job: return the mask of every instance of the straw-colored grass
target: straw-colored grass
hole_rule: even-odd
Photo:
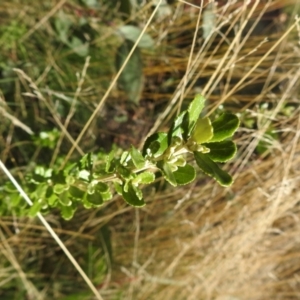
[[[104,299],[173,300],[263,300],[268,299],[289,300],[300,299],[300,161],[299,60],[300,56],[299,45],[300,28],[299,21],[293,17],[300,10],[297,1],[226,1],[217,8],[217,31],[205,42],[199,32],[193,43],[198,18],[205,10],[179,1],[174,4],[174,14],[164,21],[153,21],[147,30],[157,42],[157,53],[144,53],[144,74],[147,79],[143,98],[153,100],[154,114],[160,109],[156,119],[148,122],[149,132],[165,129],[182,104],[182,99],[191,99],[196,92],[202,91],[209,101],[206,113],[211,114],[219,110],[221,106],[241,116],[242,125],[235,137],[238,147],[237,158],[223,167],[236,178],[231,188],[221,188],[214,181],[202,176],[193,184],[179,188],[157,189],[147,188],[146,198],[147,206],[138,210],[127,206],[117,197],[100,210],[78,212],[72,222],[62,222],[55,214],[47,216],[48,221],[81,265],[86,265],[87,256],[92,265],[100,261],[100,253],[88,257],[89,245],[101,245],[104,249],[104,260],[109,270],[98,278],[93,274],[94,283]],[[1,254],[3,263],[0,278],[0,284],[4,285],[18,278],[32,299],[60,299],[76,286],[76,291],[85,290],[86,286],[45,230],[37,221],[6,216],[1,219]],[[103,226],[110,228],[113,255],[112,261],[103,239]],[[143,10],[139,16],[146,23],[151,14],[151,7]],[[266,152],[260,154],[256,148],[260,141],[265,141]],[[124,105],[117,98],[118,92],[113,90],[113,105]],[[48,263],[52,273],[43,274],[39,273]],[[88,83],[97,90],[102,89],[89,77]],[[283,110],[288,106],[295,108],[288,115]],[[270,129],[277,133],[276,138],[266,134]],[[255,124],[251,127],[245,127],[248,119]],[[86,146],[86,136],[78,145]],[[197,7],[203,1],[193,1]],[[40,286],[43,278],[48,284]],[[170,86],[164,86],[169,78]],[[93,93],[91,103],[97,97]],[[97,127],[92,124],[91,133]],[[189,53],[193,44],[193,54]],[[71,281],[74,286],[68,286]]]

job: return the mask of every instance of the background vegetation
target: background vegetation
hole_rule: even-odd
[[[170,189],[161,179],[144,191],[146,206],[140,209],[129,207],[117,196],[99,209],[79,210],[71,221],[64,221],[55,210],[45,217],[79,263],[104,299],[207,299],[228,300],[251,299],[299,299],[300,242],[299,237],[299,150],[300,117],[299,112],[299,20],[294,18],[300,11],[298,1],[219,1],[218,6],[204,1],[132,1],[137,4],[129,7],[126,1],[76,0],[44,1],[2,0],[0,10],[0,132],[0,158],[20,183],[37,164],[57,168],[89,151],[99,152],[99,161],[111,147],[125,150],[132,144],[138,148],[149,133],[166,130],[179,109],[185,108],[196,93],[202,93],[208,100],[206,115],[217,115],[224,110],[240,115],[241,127],[235,137],[238,148],[237,158],[224,166],[236,181],[230,188],[222,188],[212,180],[200,176],[194,184]],[[22,216],[27,204],[22,199],[1,198],[0,240],[0,299],[94,299],[91,291],[60,248],[37,219]],[[136,40],[136,34],[123,25],[131,25],[140,32],[151,18],[156,2],[162,5],[146,29],[146,34],[115,86],[109,87]],[[2,172],[0,195],[8,179]],[[75,148],[74,142],[82,132],[82,137]]]

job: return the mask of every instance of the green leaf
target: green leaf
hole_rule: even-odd
[[[212,123],[213,130],[214,134],[210,142],[217,142],[222,141],[228,138],[233,136],[234,132],[236,131],[239,126],[240,121],[236,115],[225,113],[227,114],[223,114],[213,122]]]
[[[105,193],[109,191],[109,187],[108,184],[101,182],[99,182],[95,185],[94,186],[95,190],[99,191],[101,193]]]
[[[151,172],[143,172],[138,174],[137,173],[136,179],[135,177],[132,181],[133,184],[149,184],[155,181],[155,175]]]
[[[161,155],[167,150],[168,146],[168,138],[167,133],[159,132],[148,137],[145,142],[143,148],[143,155],[149,154],[155,157],[159,157]]]
[[[183,139],[182,135],[184,131],[182,124],[186,114],[187,114],[187,111],[183,111],[176,117],[168,133],[168,144],[169,146],[172,145],[173,141],[175,138],[179,139],[179,141]],[[187,131],[187,128],[186,129]]]
[[[121,165],[120,164],[117,168],[117,172],[121,175],[122,178],[126,180],[131,179],[135,175],[130,169],[125,167]]]
[[[77,165],[80,171],[81,170],[89,170],[87,171],[92,172],[93,165],[93,161],[92,158],[91,153],[89,153],[85,154],[78,162]]]
[[[157,167],[161,170],[163,174],[165,179],[172,185],[175,186],[177,186],[177,182],[173,172],[172,169],[172,165],[169,163],[164,161],[160,161],[157,163]]]
[[[112,194],[110,190],[106,192],[102,192],[101,194],[103,201],[107,201],[111,199],[112,199]]]
[[[121,185],[119,183],[115,182],[114,183],[114,187],[117,193],[117,194],[122,195],[123,190]]]
[[[197,143],[197,144],[201,144],[210,141],[213,136],[213,128],[210,120],[207,116],[206,118],[200,119],[199,118],[196,124],[192,133],[191,139]]]
[[[177,184],[181,185],[185,185],[191,182],[195,179],[196,175],[196,172],[193,166],[187,164],[183,167],[178,167],[177,171],[176,171],[173,173]]]
[[[67,190],[65,190],[65,191],[61,193],[58,196],[57,194],[60,203],[64,206],[68,206],[72,205],[72,202],[70,198],[69,194]]]
[[[224,141],[220,142],[210,143],[202,144],[206,147],[210,149],[210,152],[206,154],[209,158],[216,162],[225,162],[233,158],[237,151],[235,143],[231,141]]]
[[[103,198],[101,194],[101,193],[96,190],[93,194],[91,194],[87,193],[86,196],[86,200],[91,203],[97,206],[101,206],[103,203]]]
[[[231,176],[226,172],[219,168],[220,167],[205,154],[198,152],[194,152],[194,156],[197,164],[202,171],[206,174],[212,177],[222,186],[229,186],[231,185],[233,181]]]
[[[61,211],[61,214],[62,218],[66,220],[70,220],[73,217],[76,210],[76,207],[70,206],[62,206],[60,207]]]
[[[76,199],[83,199],[85,192],[82,190],[75,186],[70,186],[69,189],[69,194]]]
[[[143,30],[133,25],[124,25],[120,27],[119,26],[118,30],[124,38],[133,42],[134,43],[136,42],[138,38],[142,31]],[[153,48],[154,46],[154,41],[149,34],[145,33],[144,33],[138,44],[138,47],[143,48]]]
[[[122,195],[125,201],[129,204],[136,207],[141,207],[145,205],[145,204],[144,200],[139,198],[140,195],[137,195],[136,191],[133,187],[131,183],[129,183],[128,189],[127,193],[124,189],[124,187],[123,185]]]
[[[36,213],[39,213],[43,205],[42,201],[38,200],[39,201],[34,202],[32,206],[30,208],[28,214],[30,217],[34,217],[38,214]]]
[[[108,155],[107,155],[105,159],[106,163],[105,169],[106,173],[110,173],[114,171],[115,167],[114,160],[116,152],[115,148],[114,150],[113,148]]]
[[[201,95],[199,94],[197,95],[196,95],[194,99],[190,104],[187,110],[188,122],[188,129],[186,133],[185,131],[185,139],[187,139],[192,133],[197,122],[204,107],[206,99]]]
[[[144,85],[143,67],[141,53],[139,48],[136,48],[127,63],[123,71],[118,79],[118,84],[120,88],[124,90],[128,97],[131,102],[138,104],[140,99],[141,93],[143,89]],[[134,44],[134,43],[126,39],[118,49],[116,57],[116,69],[119,70],[122,66],[127,58]]]
[[[132,160],[136,168],[140,168],[139,169],[144,167],[145,165],[145,160],[140,151],[133,146],[131,146],[131,148],[130,152]]]
[[[57,183],[59,184],[55,184],[53,189],[54,193],[59,194],[60,194],[69,189],[69,186],[65,184],[61,184]]]

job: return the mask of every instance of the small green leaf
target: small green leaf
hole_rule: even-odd
[[[176,143],[177,141],[180,141],[184,138],[182,137],[183,131],[182,126],[183,120],[185,116],[187,113],[187,111],[183,111],[176,117],[172,124],[170,129],[168,133],[168,144],[169,146],[173,144],[175,139]]]
[[[101,193],[97,191],[96,191],[92,194],[87,193],[86,196],[86,200],[94,205],[99,206],[101,206],[103,203],[103,199]]]
[[[177,184],[176,179],[172,170],[172,165],[170,163],[163,161],[159,161],[157,164],[157,166],[162,172],[164,176],[164,177],[171,185],[176,186],[177,186]],[[177,166],[176,169],[178,169]]]
[[[196,124],[192,133],[191,139],[197,143],[197,144],[201,144],[210,141],[213,136],[213,128],[210,120],[207,116],[206,118],[200,119],[199,118]]]
[[[196,172],[193,166],[187,164],[183,167],[178,167],[177,171],[176,171],[173,173],[177,184],[182,185],[188,184],[194,180],[196,176]]]
[[[223,141],[221,142],[210,143],[202,144],[206,147],[210,149],[210,152],[206,154],[209,158],[216,162],[226,162],[232,158],[233,158],[237,151],[235,143],[231,141]]]
[[[123,190],[121,185],[119,183],[115,182],[114,183],[114,187],[117,193],[117,194],[122,195]]]
[[[61,211],[61,214],[62,218],[66,220],[70,220],[73,217],[76,210],[76,207],[70,206],[62,206],[60,207]]]
[[[190,104],[187,110],[188,124],[188,129],[186,133],[185,131],[185,139],[187,139],[192,133],[192,132],[194,129],[198,120],[199,120],[200,113],[201,113],[204,107],[206,99],[201,95],[199,93]]]
[[[110,173],[114,171],[115,165],[113,162],[115,157],[116,151],[115,149],[112,149],[108,155],[107,155],[105,159],[106,163],[105,169],[106,173]]]
[[[95,187],[95,190],[99,191],[101,193],[105,193],[109,191],[109,187],[108,184],[102,182],[98,182],[94,187]]]
[[[139,173],[132,181],[133,184],[149,184],[153,182],[154,182],[155,178],[155,175],[151,172],[141,172],[143,173]]]
[[[210,142],[217,142],[222,141],[228,138],[233,136],[234,132],[236,131],[239,126],[240,121],[236,115],[225,113],[227,114],[223,114],[213,122],[212,123],[213,130],[214,134]]]
[[[59,194],[60,194],[69,189],[69,186],[65,184],[55,184],[53,189],[54,193]]]
[[[34,217],[38,214],[36,213],[39,213],[43,205],[41,200],[34,202],[32,206],[30,208],[28,214],[30,217]]]
[[[78,162],[77,165],[79,169],[80,170],[89,170],[87,171],[92,172],[93,164],[92,156],[91,153],[89,153],[85,154]]]
[[[133,146],[131,146],[131,148],[130,152],[132,160],[136,168],[143,168],[145,165],[145,160],[143,156],[140,151]]]
[[[123,187],[122,194],[122,195],[125,201],[129,204],[136,207],[141,207],[145,205],[145,204],[144,200],[139,198],[140,195],[137,195],[136,191],[133,187],[131,183],[130,183],[128,187],[128,191],[126,192]]]
[[[164,153],[168,147],[168,138],[167,133],[159,132],[160,133],[156,133],[148,137],[145,142],[143,148],[143,155],[150,154],[151,156],[158,157]]]
[[[69,194],[67,190],[65,190],[65,191],[59,194],[58,197],[60,203],[64,206],[69,206],[73,203],[72,202],[70,198]]]
[[[69,194],[76,199],[83,199],[85,192],[77,187],[75,186],[70,186],[69,190]]]
[[[220,185],[225,186],[229,186],[231,185],[233,181],[231,176],[226,172],[219,168],[220,167],[205,154],[198,152],[194,152],[194,156],[197,164],[202,171],[206,174],[214,178]]]
[[[112,194],[110,190],[106,192],[102,192],[101,194],[103,201],[107,201],[112,199]]]
[[[130,169],[125,167],[121,165],[120,164],[117,168],[117,172],[121,175],[122,178],[126,180],[131,179],[135,175]]]

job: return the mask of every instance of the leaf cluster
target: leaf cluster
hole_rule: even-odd
[[[205,104],[205,98],[198,94],[185,111],[177,116],[168,132],[159,132],[152,135],[147,138],[141,151],[133,146],[127,151],[118,156],[114,148],[101,163],[94,161],[94,156],[90,153],[86,154],[77,162],[68,166],[61,170],[55,170],[42,167],[36,167],[34,173],[27,177],[26,191],[33,201],[33,205],[28,211],[28,215],[33,216],[39,212],[45,213],[55,207],[60,210],[63,218],[71,219],[79,205],[83,205],[87,209],[101,206],[113,197],[114,191],[120,195],[129,204],[136,207],[143,207],[145,203],[141,186],[154,183],[157,172],[162,173],[164,177],[172,186],[185,185],[196,179],[196,171],[193,164],[187,162],[188,154],[192,155],[200,170],[217,181],[221,186],[230,186],[233,181],[231,176],[219,167],[218,163],[228,162],[236,153],[236,144],[230,140],[239,125],[239,120],[236,115],[225,113],[212,122],[209,117],[200,117]],[[13,199],[12,206],[18,206],[20,202],[19,194],[8,198]],[[17,193],[8,185],[3,189],[6,194]]]

